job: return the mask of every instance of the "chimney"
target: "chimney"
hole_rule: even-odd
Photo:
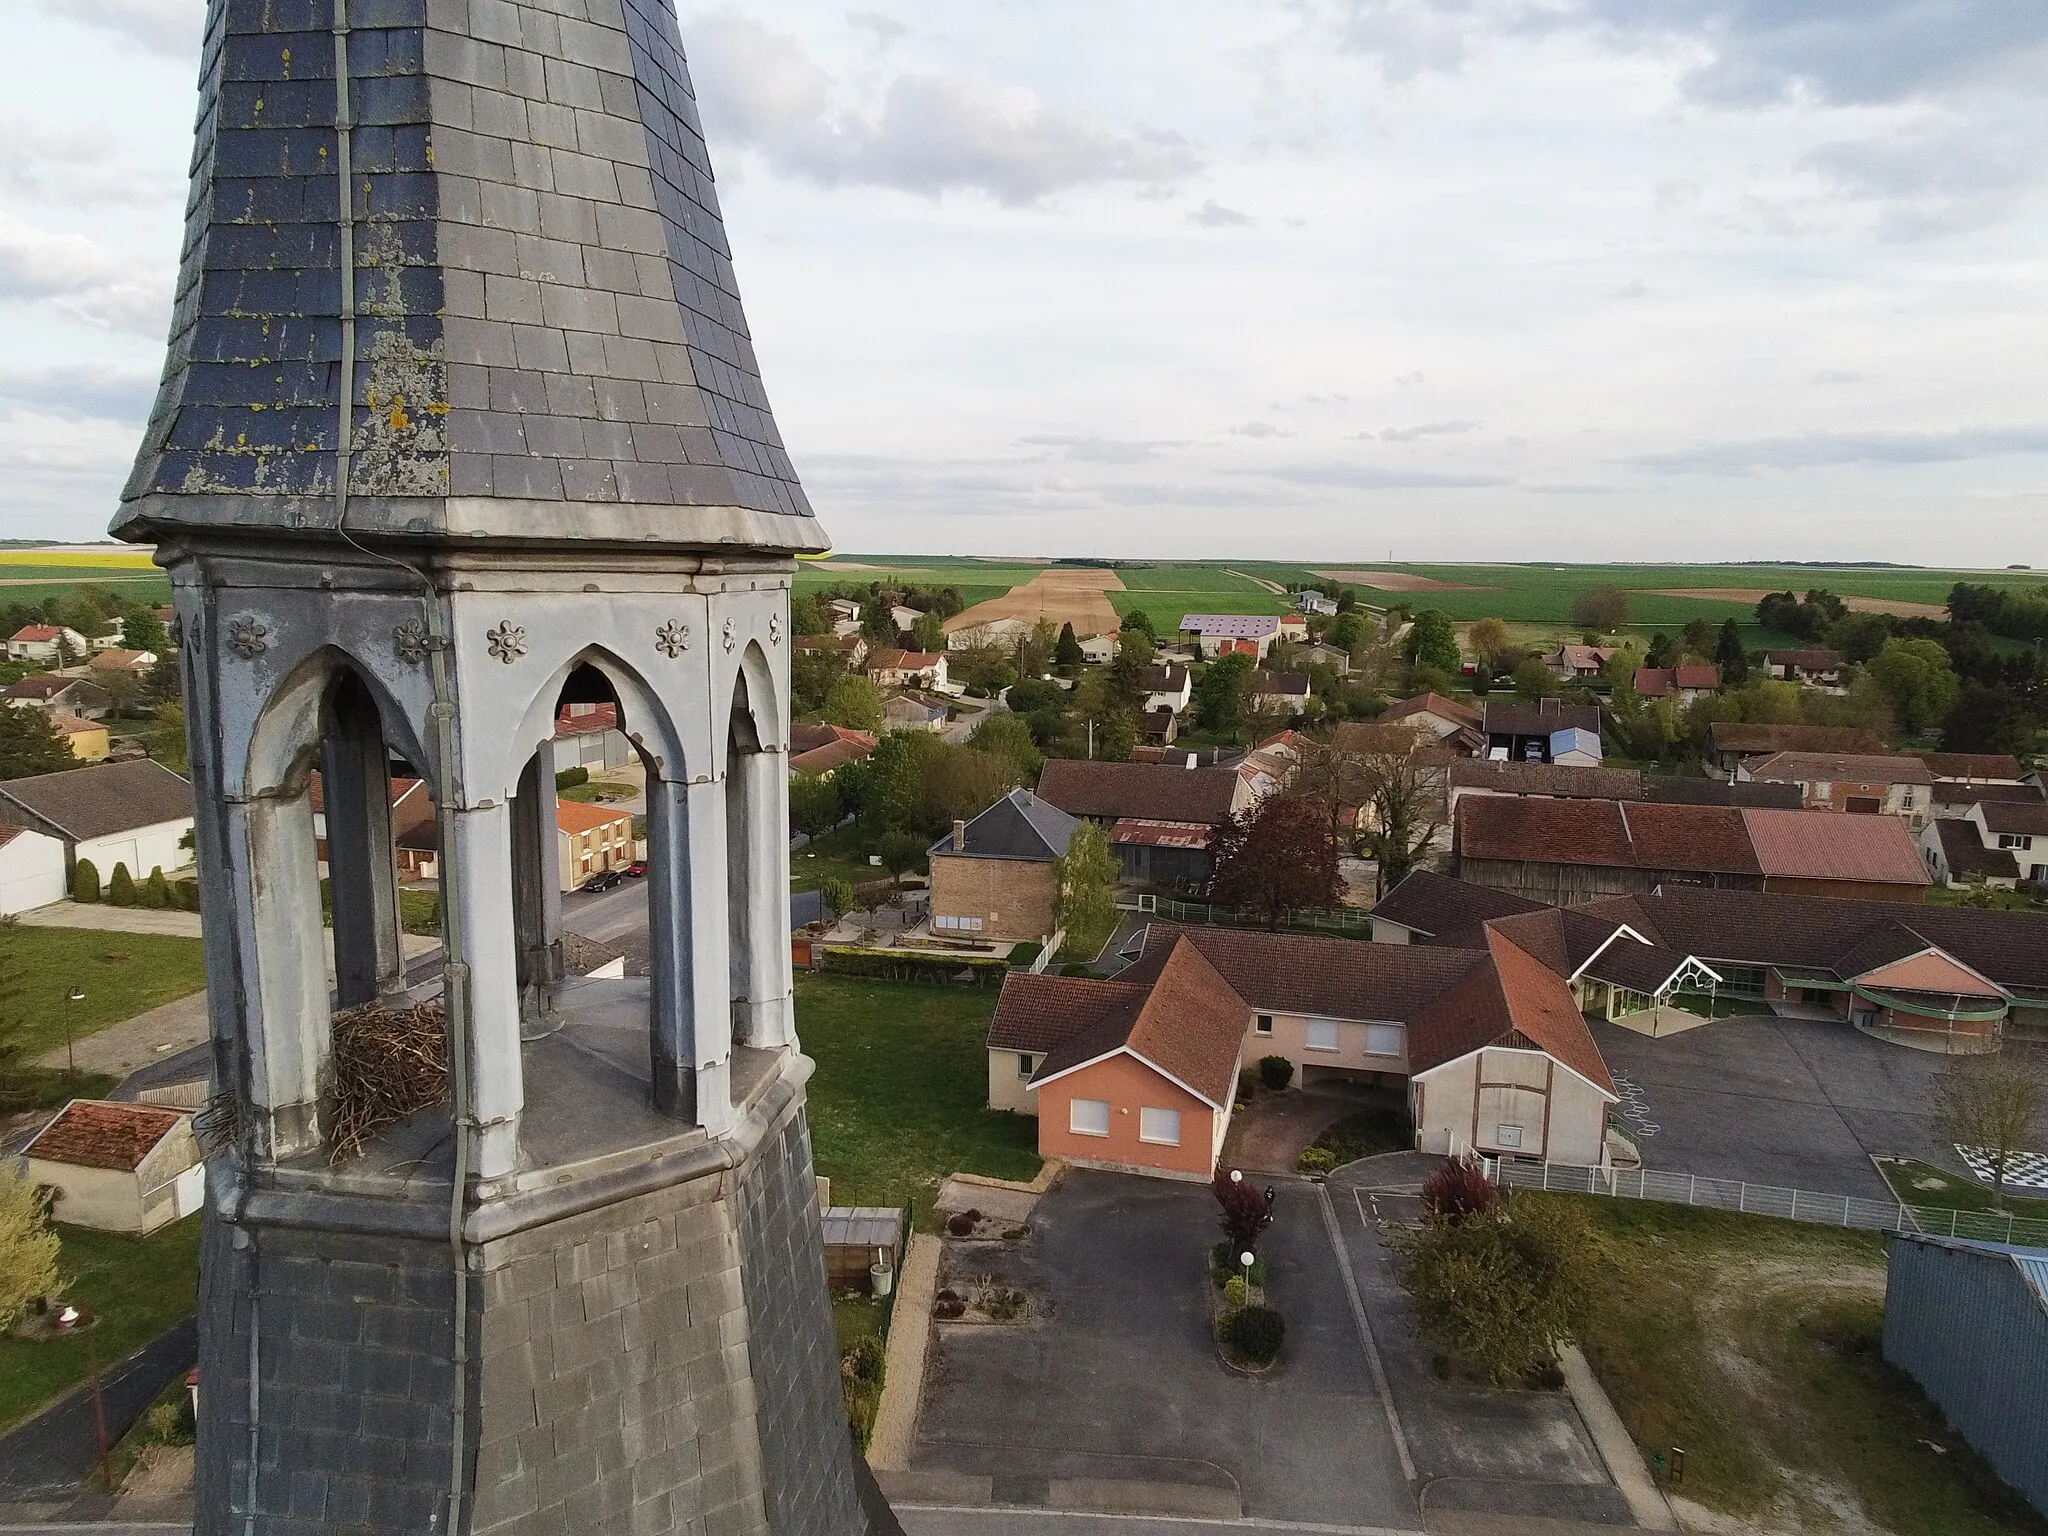
[[[957,818],[953,821],[952,838],[952,849],[956,852],[965,852],[965,839],[966,823],[964,819]]]

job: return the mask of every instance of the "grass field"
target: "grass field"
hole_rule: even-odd
[[[1948,1210],[1987,1212],[1997,1209],[1989,1185],[1974,1179],[1964,1178],[1928,1164],[1903,1158],[1881,1157],[1876,1160],[1878,1171],[1902,1203]],[[2017,1218],[2048,1222],[2048,1199],[2027,1197],[2008,1188],[2003,1211]]]
[[[0,955],[19,969],[17,1006],[27,1023],[25,1046],[32,1056],[64,1044],[68,1026],[78,1038],[199,990],[205,985],[202,941],[196,938],[15,925],[0,933]],[[75,1003],[66,999],[74,986],[85,995]]]
[[[2048,1522],[2027,1508],[1945,1424],[1913,1383],[1881,1359],[1884,1257],[1880,1235],[1651,1202],[1542,1195],[1579,1204],[1596,1228],[1599,1277],[1581,1346],[1645,1456],[1679,1446],[1688,1453],[1684,1480],[1673,1494],[1735,1518],[1743,1530],[1853,1529],[1969,1536],[2048,1532]]]
[[[796,982],[796,1021],[804,1051],[819,1063],[807,1090],[817,1172],[831,1178],[835,1204],[914,1207],[920,1228],[932,1228],[932,1202],[944,1178],[957,1170],[1028,1181],[1039,1170],[1034,1119],[988,1110],[986,1033],[996,1000],[995,991],[803,975]]]
[[[0,565],[46,567],[94,571],[127,570],[154,571],[153,559],[150,551],[127,548],[88,551],[72,550],[31,549],[0,550]]]

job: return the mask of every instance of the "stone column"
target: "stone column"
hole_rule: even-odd
[[[693,1120],[715,1135],[730,1128],[729,1065],[731,1031],[725,789],[722,780],[709,778],[686,783],[663,779],[649,782],[650,844],[650,957],[653,1000],[651,1026],[655,1107],[665,1114]]]
[[[249,919],[237,927],[244,975],[255,977],[255,995],[243,1014],[257,1157],[283,1160],[321,1145],[319,1094],[331,1049],[331,1020],[309,794],[302,788],[294,798],[267,796],[227,807],[230,866],[242,874],[235,897]]]
[[[510,891],[511,813],[507,804],[487,802],[476,808],[460,808],[444,820],[453,826],[442,855],[449,865],[443,876],[454,874],[458,899],[443,919],[455,923],[467,972],[468,1066],[471,1104],[478,1126],[476,1173],[486,1179],[511,1172],[517,1162],[519,1118],[523,1107],[517,944]]]
[[[402,1001],[405,988],[398,889],[392,829],[390,763],[375,713],[343,707],[323,747],[323,789],[333,921],[337,1000],[343,1009],[374,1000]]]
[[[553,742],[544,741],[522,771],[511,810],[511,885],[518,952],[518,975],[521,1021],[527,1032],[538,1030],[553,1012],[556,992],[564,976],[560,860]]]
[[[757,749],[733,751],[728,764],[728,835],[731,864],[731,1008],[734,1037],[758,1047],[775,1049],[794,1042],[792,1008],[793,970],[790,950],[787,754]]]

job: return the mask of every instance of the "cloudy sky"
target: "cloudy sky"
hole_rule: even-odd
[[[866,0],[702,9],[682,0],[682,19],[753,329],[780,424],[827,528],[843,550],[1409,560],[1864,558],[1965,565],[2048,564],[2048,238],[2048,7],[2014,0]],[[190,147],[199,0],[8,0],[0,167],[0,536],[97,537],[110,514],[160,365]]]

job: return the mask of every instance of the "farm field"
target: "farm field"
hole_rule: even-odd
[[[116,588],[132,598],[169,600],[168,578],[153,563],[148,549],[0,548],[0,590],[6,602],[38,602],[81,584],[97,584]]]

